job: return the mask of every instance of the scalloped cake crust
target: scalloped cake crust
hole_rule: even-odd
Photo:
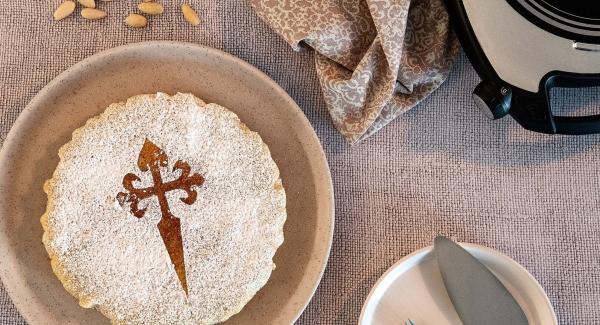
[[[67,290],[86,308],[95,307],[115,324],[212,324],[220,322],[239,312],[266,282],[275,266],[272,259],[277,249],[282,243],[286,200],[278,169],[267,147],[258,134],[249,130],[234,113],[216,104],[207,104],[190,94],[158,94],[133,96],[124,103],[113,104],[73,133],[72,139],[59,150],[60,161],[52,177],[44,186],[48,199],[47,209],[41,220],[44,231],[43,242],[51,259],[52,269]],[[142,178],[139,187],[152,185],[151,177],[137,168],[137,158],[146,137],[167,153],[170,167],[180,158],[190,164],[192,171],[201,173],[205,179],[203,186],[197,188],[198,200],[190,206],[178,202],[183,192],[173,191],[167,194],[172,213],[181,220],[189,296],[182,289],[156,226],[161,217],[157,199],[153,198],[142,201],[141,208],[147,208],[145,216],[139,219],[131,214],[128,206],[121,207],[116,200],[117,193],[123,190],[122,179],[125,174],[133,172]],[[179,176],[165,168],[162,177],[167,180]]]

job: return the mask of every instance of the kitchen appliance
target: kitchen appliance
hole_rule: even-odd
[[[482,80],[473,92],[473,98],[477,106],[492,119],[497,119],[509,114],[523,127],[533,131],[552,134],[583,134],[600,133],[600,115],[580,116],[554,116],[550,103],[550,89],[554,87],[576,88],[581,87],[600,86],[600,6],[593,1],[529,0],[495,0],[489,1],[467,0],[445,0],[452,24],[464,50]]]

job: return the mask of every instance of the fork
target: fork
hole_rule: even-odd
[[[409,320],[405,321],[404,325],[415,325],[415,324],[412,320],[408,319]]]

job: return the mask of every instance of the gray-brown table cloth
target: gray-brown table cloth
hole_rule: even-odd
[[[460,56],[446,83],[415,108],[393,121],[373,136],[350,147],[331,122],[319,85],[312,51],[296,52],[255,15],[245,0],[200,0],[191,2],[203,19],[201,26],[194,28],[184,22],[175,3],[165,1],[166,14],[150,18],[148,29],[134,30],[126,28],[122,21],[126,14],[135,10],[136,1],[118,0],[99,4],[110,13],[104,21],[89,22],[75,16],[57,23],[52,21],[51,15],[58,2],[52,1],[5,1],[0,4],[0,135],[5,136],[21,110],[42,87],[62,71],[84,58],[105,49],[131,42],[150,40],[180,40],[213,46],[238,56],[267,73],[289,92],[309,118],[323,144],[331,168],[336,198],[336,229],[329,265],[313,300],[299,320],[298,324],[355,324],[367,293],[379,276],[397,260],[414,250],[430,244],[435,235],[444,234],[458,240],[483,244],[499,250],[514,258],[528,269],[546,290],[562,324],[600,324],[600,254],[597,249],[600,232],[600,136],[565,137],[534,134],[522,129],[510,118],[491,123],[474,109],[469,93],[479,80],[464,56]],[[600,92],[591,90],[585,93],[565,91],[553,95],[557,105],[600,106]],[[4,291],[0,289],[0,324],[24,324]]]

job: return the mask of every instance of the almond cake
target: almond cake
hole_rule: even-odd
[[[43,185],[48,198],[47,209],[41,220],[44,231],[43,242],[50,257],[52,269],[67,290],[86,308],[96,308],[115,324],[213,324],[221,322],[238,313],[268,280],[274,268],[273,256],[283,241],[283,227],[286,217],[286,198],[278,168],[260,136],[246,127],[234,113],[216,104],[208,104],[190,94],[158,94],[134,96],[125,102],[113,104],[73,133],[72,139],[59,150],[60,160],[52,177]]]

